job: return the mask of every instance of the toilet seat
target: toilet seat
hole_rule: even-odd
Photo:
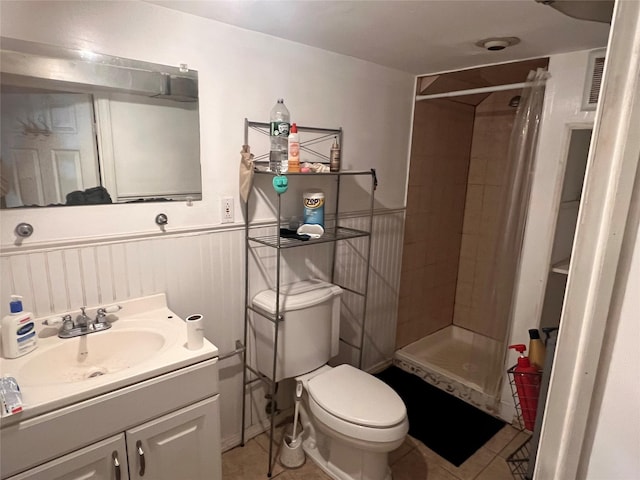
[[[359,439],[380,442],[391,442],[404,437],[408,430],[406,408],[400,397],[390,387],[380,380],[367,373],[345,364],[331,369],[313,377],[307,383],[310,409],[315,417],[329,427],[344,435]]]

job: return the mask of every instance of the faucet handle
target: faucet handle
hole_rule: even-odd
[[[113,304],[115,305],[111,305],[98,308],[97,313],[97,318],[102,318],[111,313],[115,313],[122,309],[121,305]]]
[[[42,323],[47,326],[53,327],[62,326],[66,329],[73,328],[72,318],[70,314],[65,314],[67,315],[50,317],[44,320]]]
[[[56,327],[62,325],[63,321],[63,317],[61,316],[53,316],[55,317],[50,317],[42,321],[42,324],[48,326],[52,327]]]

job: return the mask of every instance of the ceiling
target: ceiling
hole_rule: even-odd
[[[327,0],[315,1],[291,0],[147,0],[152,3],[191,14],[357,58],[418,75],[433,73],[585,49],[604,47],[607,40],[609,24],[575,19],[534,0]],[[520,43],[501,51],[489,51],[476,45],[477,41],[493,37],[520,37]]]

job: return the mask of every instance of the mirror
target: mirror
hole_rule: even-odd
[[[34,207],[162,201],[181,201],[202,200],[199,135],[198,76],[196,71],[56,47],[1,37],[0,81],[1,141],[0,208]]]

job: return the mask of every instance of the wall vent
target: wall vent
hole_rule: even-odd
[[[601,50],[592,51],[589,56],[586,79],[583,96],[582,107],[583,111],[595,110],[598,102],[605,62],[605,49],[599,49]]]

